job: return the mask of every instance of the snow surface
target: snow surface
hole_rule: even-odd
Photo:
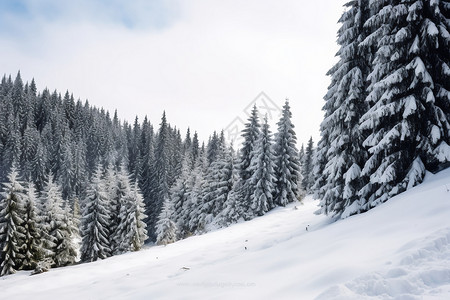
[[[1,299],[321,299],[450,299],[450,168],[435,175],[427,174],[424,183],[390,200],[386,203],[364,214],[355,216],[333,223],[326,217],[314,215],[317,203],[310,198],[306,198],[303,205],[298,203],[284,208],[279,208],[262,217],[200,236],[195,236],[167,246],[153,246],[139,252],[117,256],[98,262],[56,269],[40,275],[29,276],[30,272],[23,271],[13,275],[0,278]]]

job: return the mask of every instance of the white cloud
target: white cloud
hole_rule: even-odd
[[[82,99],[88,98],[91,104],[111,110],[118,109],[119,115],[131,122],[137,113],[141,120],[146,113],[153,124],[158,125],[163,109],[167,111],[169,121],[185,130],[188,126],[198,131],[204,140],[214,130],[219,130],[227,126],[260,91],[264,91],[281,106],[286,96],[290,98],[299,141],[305,143],[311,134],[317,142],[319,126],[322,118],[322,98],[330,81],[324,76],[335,60],[333,56],[337,49],[335,38],[338,27],[336,23],[342,11],[343,1],[328,0],[308,3],[293,0],[269,1],[216,1],[194,0],[183,2],[175,10],[179,15],[169,26],[156,30],[152,28],[132,30],[120,24],[108,22],[93,22],[90,17],[66,22],[42,20],[35,21],[37,35],[27,40],[6,40],[0,43],[0,65],[5,73],[15,74],[19,68],[25,80],[35,77],[39,88],[46,86],[63,92],[67,89]]]

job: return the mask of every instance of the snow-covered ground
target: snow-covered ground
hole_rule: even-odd
[[[275,210],[263,217],[200,236],[196,236],[167,246],[155,246],[139,252],[118,256],[102,261],[52,270],[40,275],[30,276],[28,271],[0,278],[0,299],[7,299],[352,299],[450,299],[450,168],[436,175],[427,174],[425,183],[391,200],[372,211],[331,224],[326,217],[313,215],[317,203],[308,198],[304,202]]]

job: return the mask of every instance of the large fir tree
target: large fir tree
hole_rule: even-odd
[[[24,258],[22,268],[26,270],[31,270],[36,268],[38,262],[44,258],[44,251],[42,247],[41,234],[42,234],[41,229],[39,225],[39,219],[37,207],[37,197],[34,184],[32,182],[28,182],[26,186],[26,200],[24,208],[25,212],[24,216],[25,240],[25,246],[23,250]]]
[[[3,184],[4,188],[1,194],[0,207],[0,257],[1,267],[0,276],[11,274],[22,268],[25,257],[24,252],[26,250],[26,229],[23,227],[25,214],[24,207],[27,200],[26,192],[22,182],[20,180],[19,173],[14,163],[8,175],[8,180]]]
[[[241,135],[243,139],[242,147],[240,150],[239,173],[240,179],[239,190],[241,201],[240,199],[241,204],[240,204],[244,211],[248,211],[250,206],[250,196],[253,192],[249,180],[252,176],[254,171],[250,167],[251,162],[255,154],[253,150],[254,150],[257,140],[260,134],[260,126],[258,111],[256,105],[254,105],[250,116],[247,123],[246,123]]]
[[[85,262],[95,261],[98,259],[105,259],[111,255],[110,243],[108,238],[109,234],[109,222],[110,212],[108,211],[107,196],[102,178],[102,168],[100,164],[98,164],[90,186],[86,193],[87,196],[83,204],[84,207],[82,216],[81,227],[82,246],[81,251],[81,260]]]
[[[165,112],[164,111],[161,121],[158,133],[155,151],[155,155],[154,168],[151,180],[151,189],[150,196],[146,204],[147,212],[146,210],[147,220],[147,225],[148,235],[150,240],[156,240],[156,223],[160,214],[164,200],[169,198],[169,163],[170,159],[169,155],[170,147],[169,125],[168,125]]]
[[[271,135],[266,115],[258,138],[253,149],[252,161],[249,167],[252,171],[252,176],[249,180],[249,185],[252,191],[250,195],[250,204],[249,209],[246,213],[245,218],[249,219],[255,216],[261,216],[271,209],[275,207],[273,196],[275,189],[275,166],[274,161],[275,159],[272,146]]]
[[[425,175],[425,169],[438,170],[447,165],[450,160],[449,136],[450,126],[448,121],[449,105],[449,78],[448,66],[450,55],[449,46],[450,42],[447,1],[372,1],[373,14],[364,25],[370,30],[371,34],[362,44],[376,49],[376,54],[369,77],[370,82],[369,93],[366,99],[371,108],[361,118],[360,129],[371,132],[362,144],[369,150],[369,157],[361,173],[362,176],[368,178],[368,182],[361,192],[361,209],[366,210],[420,183]]]
[[[43,205],[44,220],[43,222],[47,236],[50,240],[48,244],[52,246],[50,247],[51,257],[54,266],[58,267],[67,265],[73,262],[76,255],[72,242],[72,238],[70,224],[68,224],[63,208],[64,205],[60,186],[54,181],[53,175],[51,172],[48,176],[44,189],[41,195],[41,202]]]
[[[299,155],[296,146],[296,134],[294,130],[294,126],[291,120],[292,116],[288,100],[287,99],[283,107],[282,116],[278,123],[278,130],[275,136],[274,146],[275,166],[276,187],[274,191],[274,204],[284,206],[289,203],[296,201],[298,196],[300,181],[300,168]],[[272,204],[269,208],[273,208]]]
[[[359,128],[360,117],[367,111],[367,105],[365,101],[367,85],[366,79],[370,71],[371,55],[370,48],[359,44],[367,37],[368,32],[363,26],[369,17],[368,0],[355,0],[347,3],[345,11],[339,21],[342,25],[338,32],[338,42],[340,48],[337,54],[339,61],[327,74],[331,77],[331,83],[324,98],[326,102],[323,108],[326,116],[321,125],[322,138],[318,145],[318,166],[320,173],[314,188],[320,191],[322,212],[340,215],[346,207],[350,206],[359,199],[358,193],[362,186],[360,175],[361,170],[367,157],[366,150],[362,148],[363,134]]]
[[[171,218],[173,214],[173,206],[172,202],[168,197],[164,202],[163,208],[158,219],[156,230],[157,235],[156,244],[159,245],[166,245],[175,242],[177,239],[178,234],[178,230],[176,225]]]

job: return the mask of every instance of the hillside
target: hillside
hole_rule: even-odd
[[[427,174],[424,183],[390,200],[386,203],[366,213],[331,224],[325,216],[314,215],[317,203],[308,197],[303,203],[276,209],[265,216],[200,236],[194,236],[167,246],[155,246],[136,253],[129,253],[93,263],[55,269],[40,275],[30,276],[28,271],[0,278],[1,299],[276,299],[450,299],[450,168],[435,175]]]

